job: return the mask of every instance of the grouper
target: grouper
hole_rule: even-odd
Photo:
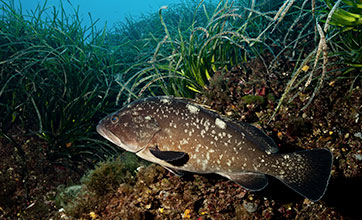
[[[107,116],[98,123],[97,130],[100,135],[127,151],[132,152],[144,159],[160,165],[175,173],[180,175],[185,171],[199,173],[216,173],[231,180],[252,191],[258,191],[264,189],[268,184],[268,175],[276,178],[301,195],[313,201],[317,201],[324,195],[330,178],[332,163],[332,153],[326,149],[319,149],[307,150],[289,153],[277,153],[278,149],[274,141],[258,128],[246,123],[234,121],[202,105],[197,104],[189,99],[166,96],[157,96],[137,100],[125,106],[118,111]]]

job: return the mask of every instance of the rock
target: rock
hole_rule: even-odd
[[[358,132],[354,134],[354,136],[359,138],[362,139],[362,133],[360,132]]]
[[[257,205],[255,203],[251,202],[244,201],[243,203],[243,207],[250,213],[252,213],[256,211],[257,209]]]
[[[356,154],[354,155],[357,160],[361,161],[362,159],[362,155],[360,154]]]

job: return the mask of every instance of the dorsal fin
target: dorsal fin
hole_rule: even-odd
[[[268,136],[261,130],[247,123],[241,122],[239,122],[240,127],[242,131],[243,131],[253,139],[259,145],[256,145],[266,152],[275,153],[278,151],[278,148],[273,139]]]

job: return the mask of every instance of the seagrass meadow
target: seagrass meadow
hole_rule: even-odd
[[[362,54],[362,2],[358,0],[286,0],[270,1],[266,0],[204,1],[189,0],[163,7],[158,10],[135,19],[131,17],[111,28],[96,29],[97,18],[92,18],[92,24],[84,27],[76,7],[71,14],[62,8],[42,4],[32,11],[24,11],[16,7],[12,0],[1,0],[0,13],[0,219],[277,219],[358,219],[361,215],[358,202],[362,195],[362,119],[361,82]],[[157,95],[165,95],[189,98],[218,112],[233,120],[250,123],[261,129],[276,142],[281,152],[321,148],[329,149],[334,155],[332,174],[326,194],[319,202],[313,202],[300,196],[273,179],[263,191],[250,192],[222,176],[188,173],[182,177],[175,176],[160,166],[146,162],[103,139],[95,130],[99,120],[134,100]]]

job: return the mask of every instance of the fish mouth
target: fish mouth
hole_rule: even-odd
[[[135,153],[137,153],[143,150],[145,148],[140,148],[135,145],[127,145],[120,140],[117,136],[107,129],[106,129],[100,124],[98,124],[96,128],[97,132],[106,139],[116,145],[124,149],[125,150]]]
[[[104,129],[99,123],[96,128],[97,132],[102,136],[111,142],[119,146],[122,146],[123,144],[119,138],[110,131],[106,129]]]

